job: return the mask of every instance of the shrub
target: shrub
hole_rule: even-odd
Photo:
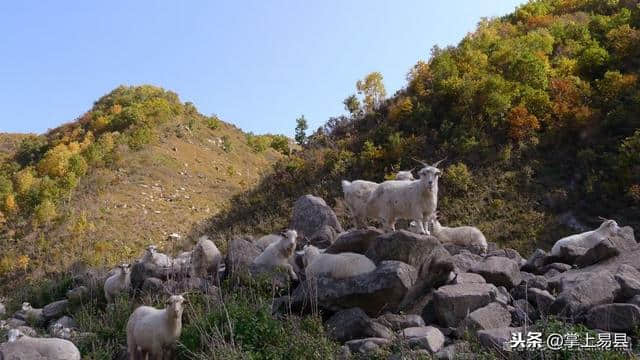
[[[473,183],[472,176],[471,172],[465,164],[461,162],[451,165],[445,170],[444,180],[450,185],[455,189],[453,190],[463,193],[467,192]]]
[[[35,214],[37,222],[41,224],[50,222],[57,216],[55,203],[48,199],[44,199],[35,209]]]
[[[138,150],[142,149],[142,147],[150,142],[153,134],[151,128],[147,126],[141,126],[135,128],[130,134],[127,142],[130,148],[134,150]]]
[[[220,121],[218,117],[216,115],[212,115],[211,117],[206,118],[207,127],[212,130],[214,130],[218,129],[220,125]]]
[[[275,150],[285,155],[289,155],[290,153],[289,140],[286,136],[282,135],[274,135],[271,142],[270,146]]]
[[[232,151],[232,145],[230,137],[228,135],[224,135],[223,137],[222,135],[223,149],[224,151],[228,153]]]

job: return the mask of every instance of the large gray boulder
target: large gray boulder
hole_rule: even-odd
[[[546,263],[547,263],[547,259],[548,255],[544,250],[540,249],[536,249],[526,261],[524,265],[522,266],[521,270],[529,272],[535,274],[540,274],[544,273],[541,270]]]
[[[383,231],[373,228],[364,229],[350,230],[339,235],[331,245],[326,249],[326,253],[335,254],[345,252],[351,252],[365,254],[375,239],[384,233]]]
[[[480,343],[487,348],[493,350],[500,349],[504,349],[506,344],[511,338],[513,333],[523,333],[523,338],[526,339],[528,334],[524,334],[524,329],[520,327],[504,327],[502,328],[496,328],[483,330],[479,330],[476,335]]]
[[[392,342],[388,339],[384,338],[368,337],[370,338],[357,339],[351,340],[346,342],[345,344],[352,353],[367,355],[373,354],[377,352],[380,346],[384,346],[389,344]]]
[[[389,339],[393,337],[393,333],[390,329],[379,323],[374,321],[360,308],[352,308],[339,311],[329,318],[325,325],[329,336],[336,341],[343,343],[350,340],[355,339],[373,337]]]
[[[472,352],[471,345],[466,341],[459,341],[445,347],[439,351],[434,355],[437,360],[447,360],[468,359],[472,359],[476,356]]]
[[[618,269],[617,273],[615,274],[615,278],[619,283],[621,287],[621,296],[624,298],[631,298],[637,295],[640,295],[640,271],[630,265],[622,264]]]
[[[59,318],[65,314],[69,305],[69,301],[65,299],[51,303],[47,305],[43,308],[42,314],[45,320],[50,320],[55,318]]]
[[[551,294],[548,291],[536,288],[527,288],[527,299],[534,305],[535,305],[540,314],[548,314],[550,309],[556,298]]]
[[[327,224],[323,225],[314,233],[308,238],[310,244],[315,246],[319,248],[326,248],[332,245],[337,236],[337,230]]]
[[[492,302],[497,297],[497,288],[491,284],[481,284],[471,283],[469,284],[446,285],[439,288],[434,292],[433,302],[435,314],[440,324],[451,327],[455,327],[471,312]]]
[[[585,254],[575,259],[575,265],[582,267],[594,264],[606,259],[614,257],[619,255],[620,251],[610,239],[604,239],[594,246],[586,251]]]
[[[505,306],[496,302],[493,302],[489,304],[473,311],[462,321],[457,330],[459,336],[462,336],[466,333],[473,335],[479,330],[506,327],[510,325],[512,319],[511,314]]]
[[[326,203],[322,198],[311,195],[305,195],[298,198],[294,204],[292,212],[292,217],[289,228],[296,230],[300,236],[306,236],[310,238],[325,225],[332,227],[338,234],[344,231],[338,220],[333,210]]]
[[[472,253],[466,250],[464,250],[452,256],[452,260],[454,264],[455,270],[456,273],[460,273],[467,272],[472,268],[476,266],[476,264],[483,261],[483,257]]]
[[[227,273],[232,274],[240,273],[247,274],[249,273],[252,262],[261,252],[259,248],[253,243],[249,237],[244,237],[236,236],[228,244],[227,256],[225,258],[225,265]]]
[[[613,331],[630,332],[635,330],[640,324],[640,307],[634,304],[618,303],[614,303],[612,304],[605,304],[593,307],[588,312],[586,316],[586,324],[591,328],[609,331]]]
[[[550,308],[551,313],[573,318],[594,306],[613,302],[621,288],[611,272],[603,271],[603,272],[595,274],[585,281],[583,281],[572,287],[560,293]]]
[[[323,275],[313,279],[308,279],[295,289],[291,297],[291,306],[295,308],[309,308],[312,304],[316,304],[320,307],[331,311],[335,311],[355,307],[359,307],[371,316],[378,316],[384,311],[396,312],[398,305],[416,281],[417,270],[408,264],[396,261],[383,261],[378,266],[375,271],[353,277],[342,279],[334,279]]]
[[[494,256],[486,258],[483,262],[478,263],[468,271],[479,274],[489,283],[491,283],[497,286],[504,286],[508,289],[512,288],[517,285],[522,281],[522,277],[520,273],[520,266],[515,261],[505,257]]]

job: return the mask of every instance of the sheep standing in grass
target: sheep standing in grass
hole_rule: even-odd
[[[598,244],[601,241],[605,239],[616,235],[620,229],[615,220],[603,219],[602,224],[597,229],[565,237],[557,241],[551,249],[551,256],[562,256],[562,247],[572,244],[587,249],[591,248]]]
[[[366,227],[366,204],[369,197],[377,188],[379,184],[374,182],[363,180],[357,180],[350,182],[346,180],[342,180],[342,187],[344,195],[344,199],[347,207],[353,219],[355,228],[362,228]]]
[[[127,346],[130,360],[145,359],[164,359],[169,358],[169,350],[180,336],[182,328],[182,318],[184,297],[181,295],[173,295],[167,300],[165,309],[158,309],[148,306],[140,306],[131,314],[127,323]]]
[[[154,265],[160,268],[167,268],[171,266],[171,259],[166,255],[157,251],[157,247],[154,245],[149,245],[146,250],[144,255],[142,259],[142,262],[150,265]]]
[[[316,246],[308,245],[304,249],[303,263],[305,267],[305,274],[308,279],[316,277],[320,275],[327,275],[335,279],[342,279],[367,273],[375,270],[376,266],[370,259],[365,256],[360,254],[347,252],[336,254],[330,254],[322,253]]]
[[[222,255],[214,243],[206,236],[202,236],[198,241],[195,247],[194,247],[191,259],[192,273],[193,276],[204,277],[211,273],[216,276],[222,259]]]
[[[36,338],[25,335],[18,329],[11,329],[8,333],[8,342],[3,344],[0,348],[0,358],[7,359],[36,359],[59,360],[81,360],[80,353],[76,346],[68,340],[56,338]]]
[[[437,218],[437,213],[431,218],[430,222],[432,227],[432,234],[442,243],[449,243],[464,247],[473,249],[475,253],[485,254],[488,248],[488,244],[484,235],[478,228],[470,226],[448,227],[442,226]]]
[[[274,268],[281,267],[286,269],[291,279],[296,281],[298,278],[292,265],[291,265],[290,260],[294,254],[296,246],[297,232],[294,230],[287,230],[281,239],[271,244],[257,257],[253,260],[253,265],[259,268]]]
[[[118,266],[118,271],[114,274],[107,278],[104,284],[104,291],[105,297],[108,303],[112,303],[117,296],[123,292],[128,291],[131,285],[131,281],[130,277],[131,273],[131,269],[130,264],[122,264]]]
[[[420,234],[428,234],[428,230],[424,226],[426,221],[431,217],[437,208],[438,192],[438,179],[442,172],[437,167],[444,159],[431,165],[421,162],[424,166],[419,172],[419,180],[409,181],[402,181],[392,180],[381,183],[370,195],[366,203],[365,210],[367,217],[379,219],[382,223],[385,230],[395,231],[395,223],[399,219],[415,220]]]

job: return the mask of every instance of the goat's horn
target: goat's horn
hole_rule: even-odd
[[[436,167],[439,165],[439,164],[447,159],[447,157],[444,158],[436,162],[431,166]]]
[[[608,219],[607,219],[601,216],[598,216],[598,219],[604,221],[610,220]]]
[[[412,157],[413,160],[420,163],[424,166],[430,166],[425,162]]]

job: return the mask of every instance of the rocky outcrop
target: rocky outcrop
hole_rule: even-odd
[[[339,235],[335,241],[327,248],[326,253],[335,254],[343,252],[351,252],[365,254],[375,239],[379,236],[383,234],[383,231],[373,228],[366,229],[350,230]]]
[[[337,233],[344,232],[334,212],[326,203],[322,198],[311,195],[304,195],[297,199],[293,206],[292,217],[289,228],[296,230],[300,236],[304,236],[311,238],[325,225],[329,226]]]
[[[441,287],[434,292],[434,305],[435,315],[441,325],[452,327],[456,327],[468,314],[477,309],[487,305],[495,299],[497,292],[496,286],[489,284],[481,284],[471,283],[469,284],[446,285]]]
[[[586,316],[586,322],[587,326],[608,331],[613,331],[630,332],[635,330],[640,324],[640,309],[637,305],[624,303],[613,303],[611,304],[605,304],[593,307],[588,312]]]
[[[488,257],[482,262],[478,263],[468,271],[479,274],[489,283],[491,283],[497,286],[504,286],[509,289],[519,284],[522,280],[519,264],[509,258],[496,256]]]
[[[367,338],[371,337],[389,339],[393,337],[393,332],[388,328],[378,322],[373,320],[363,311],[359,308],[352,308],[339,311],[329,318],[325,325],[329,336],[333,339],[340,342],[345,342],[354,339]]]

